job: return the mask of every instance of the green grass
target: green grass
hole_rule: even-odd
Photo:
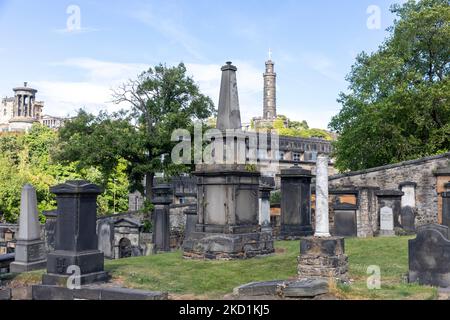
[[[256,281],[292,279],[296,277],[297,259],[299,252],[299,241],[288,242],[276,242],[277,253],[273,256],[235,261],[206,261],[184,260],[180,251],[152,256],[106,261],[105,268],[111,273],[114,282],[125,287],[168,292],[175,298],[200,299],[219,299],[232,292],[233,288],[243,284]],[[407,242],[411,237],[395,237],[391,238],[346,239],[346,252],[349,257],[349,274],[352,281],[351,285],[339,285],[332,290],[340,299],[415,299],[425,300],[437,298],[437,289],[429,287],[406,283],[405,277],[408,270]],[[367,285],[367,268],[372,265],[380,266],[381,275],[381,290],[368,290]],[[38,283],[43,271],[39,271],[20,275],[13,279],[13,282]]]
[[[167,291],[172,294],[184,295],[201,298],[220,298],[229,293],[237,286],[254,281],[289,279],[296,277],[297,258],[299,250],[299,241],[289,242],[276,242],[277,254],[273,256],[239,261],[203,261],[183,260],[181,252],[177,252],[146,257],[132,258],[124,260],[107,261],[106,268],[113,274],[114,278],[122,282],[125,286],[142,289]],[[344,299],[437,299],[437,290],[433,288],[406,283],[405,277],[408,270],[407,242],[411,237],[396,237],[392,238],[346,239],[346,252],[349,257],[349,271],[352,284],[348,286],[339,285],[334,291],[337,296]],[[368,290],[367,285],[367,268],[373,265],[380,266],[381,276],[381,290]]]

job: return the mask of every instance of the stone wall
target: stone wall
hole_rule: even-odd
[[[378,219],[376,197],[372,189],[377,188],[381,190],[399,190],[399,185],[406,181],[416,183],[415,197],[417,214],[416,219],[416,226],[423,225],[429,223],[436,223],[440,222],[441,213],[438,205],[439,199],[439,193],[443,188],[444,183],[450,181],[450,170],[444,170],[449,167],[450,152],[442,155],[424,158],[417,160],[409,161],[361,171],[332,176],[330,178],[330,187],[336,189],[356,188],[360,190],[358,218],[358,236],[372,236],[378,227]]]

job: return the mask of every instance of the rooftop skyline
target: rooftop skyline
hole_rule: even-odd
[[[395,1],[352,0],[340,3],[324,0],[312,2],[288,1],[276,2],[263,0],[233,1],[140,1],[136,0],[103,2],[88,0],[73,2],[44,0],[39,2],[0,0],[0,68],[2,75],[0,82],[0,93],[2,97],[14,95],[12,89],[27,81],[29,86],[38,90],[37,99],[45,101],[44,113],[58,116],[73,115],[76,109],[83,107],[92,112],[104,109],[114,111],[122,107],[111,104],[111,89],[148,68],[161,62],[173,66],[183,61],[203,92],[211,97],[217,108],[221,74],[220,67],[228,60],[238,67],[237,77],[242,120],[247,123],[253,116],[262,116],[264,63],[271,55],[278,78],[277,112],[296,120],[305,120],[313,127],[326,128],[331,117],[339,111],[340,106],[336,101],[339,92],[347,89],[346,77],[357,53],[375,51],[387,34],[385,30],[394,20],[389,8]],[[376,20],[378,9],[380,13],[380,20]]]

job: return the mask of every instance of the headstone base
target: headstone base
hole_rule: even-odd
[[[382,237],[394,237],[395,235],[395,230],[380,230],[379,232],[379,236]]]
[[[45,250],[45,246],[44,242],[38,239],[39,240],[17,240],[15,251],[15,260],[10,266],[10,273],[21,273],[41,269],[45,269],[46,265]]]
[[[311,236],[315,233],[311,225],[307,226],[291,225],[281,225],[281,228],[280,233],[277,238],[280,240],[299,240],[302,238]]]
[[[271,232],[260,232],[244,234],[205,233],[199,232],[192,232],[190,238],[185,240],[183,244],[183,254],[184,258],[193,259],[229,260],[238,259],[244,259],[262,255],[266,255],[274,253],[274,244]]]
[[[328,279],[332,278],[344,282],[348,282],[348,258],[345,254],[344,241],[344,237],[329,237],[325,238],[311,237],[301,239],[300,246],[300,255],[298,258],[298,278],[301,279],[315,278],[322,279]]]
[[[47,274],[43,275],[42,281],[44,285],[66,285],[68,279],[72,274],[67,274],[67,268],[71,266],[78,266],[80,269],[80,279],[82,285],[97,282],[102,282],[107,281],[109,277],[107,272],[104,271],[104,256],[102,252],[97,250],[81,252],[73,252],[57,250],[48,254],[47,261]]]

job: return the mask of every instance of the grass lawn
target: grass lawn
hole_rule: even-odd
[[[297,258],[299,251],[299,241],[283,241],[276,243],[277,252],[274,256],[237,261],[206,261],[184,260],[180,251],[152,256],[106,261],[105,267],[113,277],[113,281],[123,286],[133,288],[168,292],[175,298],[198,299],[220,299],[226,294],[231,293],[234,287],[255,281],[292,279],[296,277]],[[353,281],[351,285],[340,285],[333,291],[341,299],[437,299],[437,289],[406,283],[405,278],[408,268],[407,245],[408,237],[390,238],[346,239],[346,252],[349,257],[350,276]],[[379,265],[381,272],[381,290],[368,290],[366,283],[368,275],[367,268],[372,265]],[[42,272],[37,272],[19,275],[14,281],[24,281],[29,283],[39,279]]]

